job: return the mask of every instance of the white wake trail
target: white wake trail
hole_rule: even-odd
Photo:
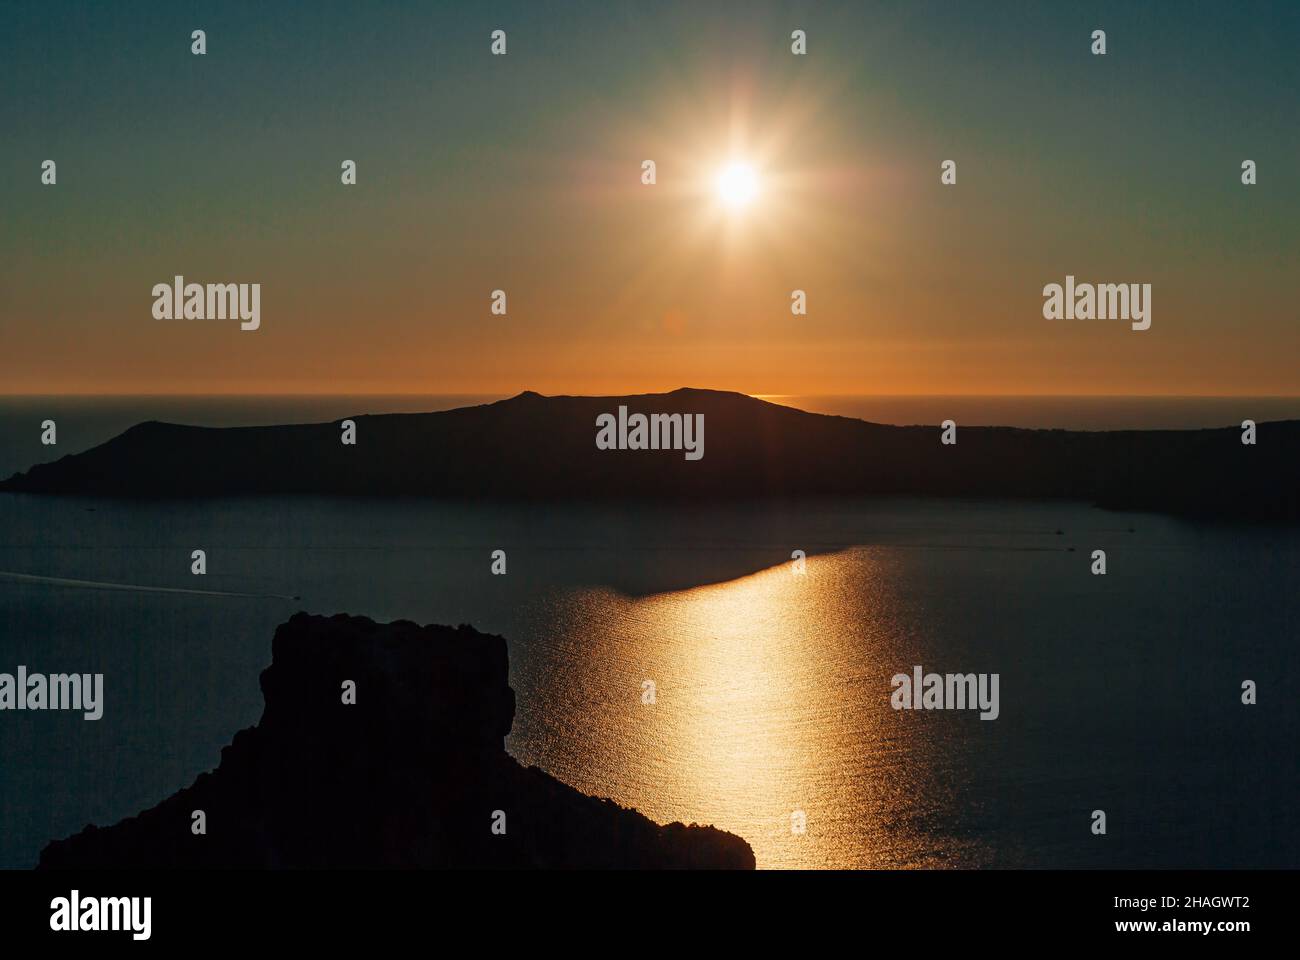
[[[301,598],[294,596],[259,593],[246,593],[117,583],[24,574],[15,572],[0,571],[0,579],[74,587],[136,592],[181,594],[217,597],[296,600]]]

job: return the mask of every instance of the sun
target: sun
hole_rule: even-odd
[[[733,162],[723,168],[716,177],[715,187],[718,198],[725,206],[733,210],[739,210],[748,206],[757,196],[759,189],[759,178],[753,166],[742,162]]]

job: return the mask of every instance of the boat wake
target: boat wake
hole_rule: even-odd
[[[46,584],[78,588],[117,590],[134,592],[179,594],[234,598],[297,600],[298,596],[257,593],[235,592],[117,583],[35,575],[4,571],[0,571],[0,580]]]

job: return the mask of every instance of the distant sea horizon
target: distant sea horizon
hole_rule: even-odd
[[[153,420],[213,427],[227,427],[322,422],[356,415],[433,412],[498,401],[514,394],[300,394],[18,395],[0,396],[0,478],[97,446],[138,423]],[[1300,397],[1246,396],[850,395],[755,394],[759,399],[812,412],[850,417],[892,425],[936,425],[948,418],[962,425],[1077,430],[1196,429],[1239,425],[1244,418],[1262,422],[1300,418]],[[48,418],[56,422],[58,443],[54,446],[41,445],[41,423]]]

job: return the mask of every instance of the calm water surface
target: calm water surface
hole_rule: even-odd
[[[472,625],[508,637],[518,711],[508,750],[584,791],[611,797],[660,821],[710,822],[746,837],[763,867],[1093,866],[1300,866],[1296,687],[1300,537],[1290,531],[1193,525],[1153,515],[1111,514],[1068,503],[836,502],[795,506],[538,508],[304,499],[139,503],[0,495],[0,572],[135,586],[189,588],[257,596],[221,596],[70,586],[0,577],[0,670],[105,672],[105,718],[95,723],[53,712],[0,715],[0,866],[30,866],[43,844],[91,822],[108,823],[154,804],[218,762],[220,748],[261,713],[258,673],[269,661],[273,628],[297,610]],[[890,677],[917,664],[937,672],[999,672],[1001,717],[991,722],[965,711],[897,712],[889,708]],[[1089,575],[1090,551],[1108,550],[1108,576]],[[193,548],[208,550],[208,576],[189,575]],[[1259,705],[1240,705],[1242,679],[1259,683]],[[1109,835],[1091,836],[1089,814],[1107,810]],[[489,575],[489,554],[507,550],[508,575]],[[808,814],[807,835],[790,833],[793,810]],[[791,550],[809,553],[805,575],[793,574]],[[641,703],[644,680],[656,682],[656,704]]]

